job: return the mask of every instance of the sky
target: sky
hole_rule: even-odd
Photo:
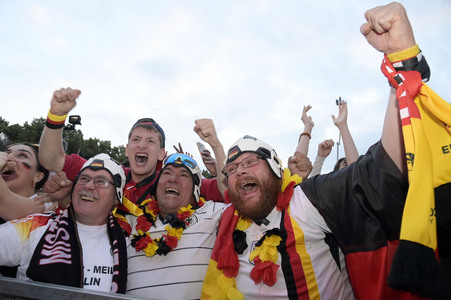
[[[113,146],[126,145],[129,130],[136,120],[145,117],[154,118],[166,132],[166,150],[172,154],[178,142],[203,166],[195,143],[201,140],[193,130],[195,119],[210,118],[226,151],[234,141],[247,134],[266,141],[275,148],[284,165],[296,147],[299,135],[303,130],[301,119],[303,105],[313,105],[309,113],[315,123],[308,155],[313,163],[319,143],[326,139],[340,140],[338,131],[330,115],[339,113],[335,101],[339,96],[348,101],[348,124],[360,155],[380,138],[389,90],[387,80],[379,70],[383,56],[369,45],[359,31],[366,10],[390,2],[386,1],[332,0],[315,1],[261,0],[226,0],[122,1],[118,0],[62,1],[1,0],[0,8],[0,116],[12,124],[30,123],[35,118],[46,117],[53,92],[63,87],[77,88],[83,91],[70,115],[80,115],[84,137],[111,141]],[[431,79],[428,85],[450,103],[451,97],[451,2],[445,0],[417,1],[400,2],[405,6],[418,43],[431,67]],[[331,171],[337,158],[344,156],[343,145],[335,145],[323,168],[323,173]]]

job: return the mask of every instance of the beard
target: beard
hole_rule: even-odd
[[[282,180],[277,178],[274,175],[270,174],[260,179],[258,179],[252,176],[248,176],[237,182],[236,183],[233,189],[228,188],[229,197],[231,202],[243,217],[253,220],[265,217],[273,210],[277,203],[278,195],[281,189]],[[260,191],[260,198],[256,201],[249,202],[242,198],[239,192],[241,183],[248,181],[253,181]]]

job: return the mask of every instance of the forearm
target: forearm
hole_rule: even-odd
[[[317,155],[313,164],[313,168],[311,173],[310,173],[309,177],[312,177],[316,175],[319,175],[321,172],[323,164],[326,158],[326,157],[319,156]]]
[[[63,146],[63,141],[62,136],[63,128],[59,129],[51,129],[45,126],[41,135],[40,142],[39,159],[42,166],[51,171],[58,172],[63,170],[65,159],[65,154]]]
[[[225,176],[222,171],[223,170],[225,166],[226,156],[223,147],[223,146],[218,140],[218,142],[210,144],[212,148],[214,155],[216,159],[217,182],[217,185],[219,190],[223,196],[224,196],[226,188],[227,188],[225,184]]]
[[[407,174],[407,168],[405,160],[405,153],[401,123],[399,113],[399,109],[398,102],[396,98],[396,90],[393,88],[391,88],[387,109],[384,122],[381,141],[387,153],[393,161],[403,174]]]
[[[32,199],[25,197],[19,195],[14,193],[10,190],[6,184],[3,179],[0,179],[0,217],[6,221],[22,218],[30,214],[44,211],[44,204],[38,204]]]
[[[304,126],[304,130],[301,134],[299,138],[297,146],[295,152],[299,152],[307,156],[308,156],[308,152],[309,144],[311,137],[311,133],[313,128],[314,127],[310,125],[306,125]]]
[[[346,125],[348,124],[343,124],[338,127],[341,134],[344,147],[345,154],[348,165],[357,160],[359,156],[358,151],[354,142],[348,126]]]

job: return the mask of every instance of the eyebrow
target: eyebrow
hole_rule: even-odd
[[[33,154],[28,150],[24,149],[20,149],[20,148],[16,150],[19,152],[25,152],[31,155]],[[9,149],[6,150],[7,153],[12,153],[13,151],[13,150],[9,148]]]

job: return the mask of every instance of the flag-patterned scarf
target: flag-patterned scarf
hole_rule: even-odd
[[[451,106],[422,82],[420,73],[415,71],[402,72],[396,72],[389,60],[385,56],[381,68],[384,74],[396,91],[400,112],[408,170],[409,188],[403,213],[399,246],[395,254],[388,280],[391,287],[413,292],[425,297],[442,298],[451,298],[451,283],[444,274],[435,256],[438,247],[437,230],[437,224],[448,222],[448,228],[443,231],[447,239],[451,238],[449,225],[451,216],[445,214],[443,220],[437,219],[439,204],[450,209],[451,193]],[[439,248],[440,256],[447,257],[450,253],[441,253]]]

